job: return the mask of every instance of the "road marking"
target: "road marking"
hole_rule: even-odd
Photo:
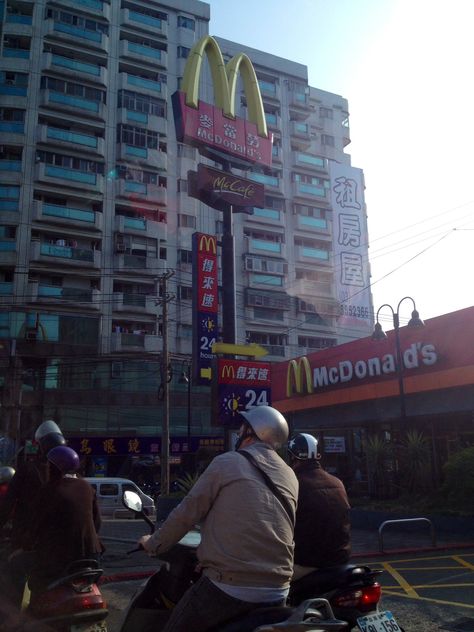
[[[410,598],[419,599],[420,597],[407,581],[404,578],[391,564],[384,562],[382,565],[387,572],[397,581],[406,593]]]
[[[417,595],[416,599],[433,603],[444,605],[458,606],[464,608],[474,609],[474,604],[469,604],[461,602],[450,601],[431,598],[425,597],[418,597]],[[383,588],[383,592],[388,596],[400,597],[410,599],[414,599],[416,598],[405,593],[393,591],[388,591]]]
[[[461,557],[459,556],[453,556],[453,559],[459,563],[461,565],[469,569],[474,570],[474,564],[472,564],[467,561]]]

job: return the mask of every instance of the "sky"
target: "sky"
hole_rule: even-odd
[[[369,254],[374,310],[387,303],[399,312],[402,325],[410,316],[413,303],[403,297],[412,296],[422,319],[426,319],[474,305],[474,285],[471,280],[474,250],[474,119],[473,114],[474,78],[474,1],[468,0],[313,0],[210,0],[211,10],[209,33],[307,65],[309,85],[344,96],[349,102],[351,142],[345,150],[351,155],[352,166],[364,169],[369,233]],[[390,308],[383,308],[380,313],[381,320],[390,320]]]

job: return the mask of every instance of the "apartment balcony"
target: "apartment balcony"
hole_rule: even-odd
[[[284,243],[273,241],[269,241],[262,239],[258,239],[250,237],[245,237],[247,244],[247,249],[245,253],[259,255],[270,255],[276,257],[286,258],[286,246]]]
[[[280,177],[266,174],[258,172],[251,172],[246,175],[251,180],[263,184],[267,187],[269,192],[278,192],[283,194],[283,179]]]
[[[316,297],[314,296],[322,297],[333,298],[334,294],[334,284],[330,282],[320,282],[307,279],[297,279],[291,282],[292,292],[295,296],[308,297]]]
[[[71,58],[51,53],[43,53],[42,61],[44,70],[53,70],[56,72],[63,73],[69,80],[72,72],[78,78],[85,79],[88,81],[96,82],[102,85],[107,85],[108,79],[108,70],[103,66],[76,60]]]
[[[32,240],[30,250],[30,261],[34,261],[48,264],[57,268],[57,266],[69,266],[77,268],[100,269],[101,265],[101,258],[102,252],[88,248],[65,246]]]
[[[149,295],[133,293],[113,292],[113,310],[117,312],[127,312],[148,314],[155,315],[157,314],[157,297],[153,295]]]
[[[332,238],[330,228],[327,219],[306,216],[300,215],[296,215],[296,229],[305,233],[310,232],[318,233],[318,238],[332,242]]]
[[[5,145],[16,144],[20,142],[23,143],[24,139],[20,138],[19,135],[24,135],[25,131],[25,127],[24,122],[0,121],[0,131],[2,142]]]
[[[118,89],[129,90],[147,94],[156,97],[158,96],[165,100],[167,99],[167,85],[160,81],[131,74],[125,73],[119,73],[119,82]]]
[[[265,357],[265,361],[272,360],[270,359],[280,360],[285,357],[286,353],[286,346],[282,345],[274,345],[260,344],[258,345],[267,350],[268,354]]]
[[[48,107],[77,116],[78,115],[90,118],[106,120],[106,105],[100,101],[94,101],[75,96],[70,95],[60,92],[53,91],[48,89],[41,90],[40,105],[43,107]]]
[[[72,25],[54,21],[51,17],[45,21],[45,29],[44,34],[49,37],[63,42],[69,45],[74,44],[84,47],[99,50],[108,54],[110,47],[109,36],[98,31],[91,31]],[[74,2],[71,4],[74,6]]]
[[[308,118],[311,112],[309,101],[309,95],[305,93],[300,92],[296,92],[293,90],[289,92],[289,106],[292,108],[296,108],[298,112],[298,116],[303,116],[304,118]]]
[[[168,124],[167,119],[143,112],[128,110],[125,108],[120,108],[118,111],[117,123],[130,124],[134,125],[138,123],[142,126],[157,132],[161,135],[167,135],[168,131]]]
[[[152,167],[166,172],[168,163],[167,158],[167,154],[157,149],[152,149],[144,147],[138,147],[126,144],[127,143],[119,143],[119,148],[118,155],[119,159],[128,163],[138,163],[148,167]]]
[[[249,215],[245,215],[245,222],[249,222],[253,223],[256,222],[271,225],[273,226],[276,225],[284,226],[284,222],[285,216],[284,212],[276,209],[266,208],[261,208],[253,207],[253,214]]]
[[[272,100],[281,101],[281,89],[279,84],[272,82],[259,79],[258,82],[262,99],[263,101]]]
[[[304,122],[296,121],[290,121],[290,128],[291,142],[293,146],[296,146],[301,149],[307,149],[311,144],[311,136],[309,124]]]
[[[324,158],[320,156],[315,156],[298,151],[293,151],[291,156],[292,158],[292,165],[294,166],[306,168],[312,170],[314,170],[328,174],[329,170],[328,162],[327,158]]]
[[[141,275],[154,275],[156,276],[163,267],[163,263],[160,259],[153,257],[149,257],[123,253],[116,253],[114,256],[114,269],[120,272],[131,273],[138,276]]]
[[[13,302],[13,282],[8,282],[2,281],[4,282],[0,282],[0,305],[6,305],[4,304],[11,305]]]
[[[293,182],[293,196],[306,198],[315,201],[330,203],[330,189],[326,188],[323,186],[315,185],[302,182]]]
[[[103,193],[104,189],[104,177],[100,174],[85,172],[73,169],[66,168],[41,162],[35,165],[35,180],[63,186],[78,188],[82,190],[98,193]]]
[[[160,36],[167,37],[167,21],[159,18],[144,14],[128,9],[121,9],[121,25],[129,27],[133,27],[139,30],[147,31],[155,36]]]
[[[60,304],[65,305],[77,306],[83,309],[90,309],[99,310],[101,307],[101,299],[102,293],[96,289],[52,286],[34,281],[29,281],[27,288],[27,301],[35,303],[39,303],[47,305],[56,305]]]
[[[105,148],[104,139],[93,135],[56,128],[55,127],[41,124],[36,126],[36,138],[37,142],[46,143],[50,145],[54,145],[70,149],[74,148],[81,151],[85,151],[103,156],[105,152]]]
[[[328,246],[328,250],[321,248],[310,246],[295,246],[295,256],[296,260],[307,263],[311,262],[314,264],[319,263],[317,264],[330,265],[330,255],[329,244]]]
[[[5,265],[15,265],[17,256],[17,244],[15,239],[11,240],[5,239],[0,239],[0,264]]]
[[[31,35],[32,31],[32,15],[15,14],[7,12],[5,19],[5,24],[9,25],[5,30],[10,34],[18,35],[22,35],[26,36]]]
[[[0,173],[1,179],[3,184],[18,184],[22,182],[22,161],[14,159],[8,159],[6,160],[0,160]]]
[[[167,224],[163,222],[157,222],[143,218],[133,218],[120,215],[116,215],[114,226],[116,232],[121,234],[128,233],[139,235],[145,235],[148,237],[155,238],[161,241],[166,241],[167,237]]]
[[[15,59],[30,60],[30,50],[25,48],[10,48],[4,45],[3,49],[2,56],[9,59]]]
[[[79,9],[83,12],[86,12],[98,17],[103,17],[110,21],[110,4],[101,0],[62,0],[62,4],[65,7],[69,7],[72,9]]]
[[[163,344],[161,336],[149,334],[112,332],[111,337],[111,352],[114,353],[140,352],[151,353],[156,353],[162,351]]]
[[[37,221],[46,222],[53,225],[58,225],[68,227],[76,227],[80,229],[88,229],[98,231],[103,230],[103,214],[87,209],[83,209],[47,203],[35,200],[33,202],[33,219]]]
[[[282,120],[281,122],[281,118],[279,115],[275,114],[266,113],[265,116],[267,127],[271,130],[277,130],[277,131],[281,130]]]
[[[283,159],[283,152],[282,148],[276,145],[272,145],[272,162],[281,163],[282,163]]]
[[[120,56],[134,60],[143,63],[148,63],[166,68],[168,64],[168,57],[166,51],[139,44],[135,42],[121,39],[119,52]]]
[[[167,188],[156,185],[138,182],[131,180],[125,180],[119,179],[117,182],[117,195],[123,198],[153,203],[166,206],[167,202]]]

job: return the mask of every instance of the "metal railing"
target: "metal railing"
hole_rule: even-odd
[[[384,521],[379,527],[378,531],[379,545],[379,551],[384,553],[383,542],[383,532],[384,528],[388,525],[395,524],[399,524],[420,523],[420,522],[429,524],[430,528],[431,538],[433,547],[436,547],[436,535],[435,528],[432,522],[428,518],[421,517],[415,518],[397,519]]]

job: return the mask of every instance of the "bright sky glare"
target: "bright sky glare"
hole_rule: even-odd
[[[474,239],[474,208],[473,171],[474,125],[464,117],[472,114],[474,87],[473,77],[474,57],[474,1],[466,0],[335,0],[211,0],[210,34],[232,40],[307,65],[310,85],[344,96],[349,102],[352,143],[347,148],[354,166],[362,168],[365,174],[374,310],[388,302],[395,310],[400,299],[408,295],[414,298],[422,319],[474,305],[474,285],[471,280]],[[408,300],[400,308],[401,323],[407,322],[412,308]],[[388,330],[391,321],[390,312],[386,307],[380,316]]]

